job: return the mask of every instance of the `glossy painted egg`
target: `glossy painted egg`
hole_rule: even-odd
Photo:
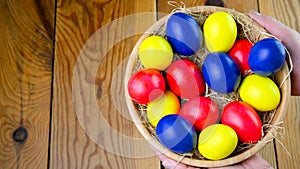
[[[202,96],[198,96],[188,100],[188,101],[184,103],[180,110],[179,115],[183,117],[193,124],[194,128],[199,132],[208,126],[219,122],[219,110],[217,104],[211,99],[207,97]]]
[[[180,109],[180,104],[179,100],[175,94],[168,90],[167,90],[164,95],[152,101],[149,102],[147,106],[147,117],[149,121],[152,126],[156,127],[159,120],[163,117],[167,115],[174,114],[178,114]]]
[[[254,108],[259,111],[269,111],[274,109],[279,105],[281,96],[279,89],[275,83],[269,78],[268,77],[260,76],[256,74],[253,74],[248,76],[243,80],[239,89],[240,98],[245,102],[249,104]]]
[[[269,38],[258,41],[257,44],[256,42],[250,51],[249,58],[249,65],[251,69],[253,72],[262,76],[268,76],[278,71],[283,65],[285,60],[286,54],[285,48],[283,44],[279,41],[273,38]]]
[[[175,114],[172,115],[168,115],[164,117],[159,121],[157,125],[156,130],[157,137],[161,143],[163,145],[169,149],[170,150],[174,152],[184,154],[182,153],[187,153],[193,151],[195,147],[196,149],[197,139],[197,135],[195,130],[192,125],[188,121],[181,117]]]
[[[205,88],[205,81],[204,81],[202,73],[198,66],[191,61],[183,59],[181,60],[177,60],[174,62],[167,68],[166,73],[166,80],[168,85],[172,92],[173,92],[178,96],[182,98],[187,99],[204,94]]]
[[[240,83],[241,77],[241,73],[238,66],[233,59],[229,57],[226,53],[219,52],[215,52],[207,55],[204,61],[202,68],[203,75],[206,82],[210,88],[217,92],[226,94],[235,91],[238,87]]]
[[[249,40],[245,39],[240,39],[236,41],[233,46],[228,53],[229,56],[238,64],[242,74],[244,74],[251,69],[250,68],[248,61],[250,51],[253,45],[252,44]]]
[[[136,72],[131,76],[128,82],[128,92],[132,100],[140,104],[146,104],[153,100],[158,98],[164,94],[166,86],[166,83],[164,78],[160,72],[158,70],[150,68],[148,68]]]
[[[196,20],[186,13],[178,12],[179,13],[175,13],[170,16],[167,22],[166,28],[166,32],[167,40],[168,40],[176,53],[183,55],[188,56],[192,55],[200,49],[202,45],[203,41],[203,34],[201,29],[199,25]]]
[[[139,58],[142,64],[145,68],[155,68],[159,70],[163,70],[168,67],[171,63],[173,59],[173,51],[171,46],[167,40],[159,36],[150,36],[146,38],[145,38],[141,44],[139,50]]]
[[[205,41],[206,46],[209,51],[212,52],[228,52],[235,42],[237,35],[237,27],[236,23],[234,19],[229,13],[222,11],[218,11],[208,16],[208,17],[205,21],[203,26],[203,30]]]
[[[238,138],[236,133],[231,127],[221,124],[215,124],[207,127],[200,133],[198,141],[198,149],[199,151],[205,158],[213,160],[219,160],[224,158],[228,156],[234,151],[236,147],[238,142]]]
[[[256,143],[262,136],[262,123],[257,113],[251,106],[244,102],[236,101],[227,104],[224,108],[222,114],[221,120],[222,124],[229,126],[236,131],[237,134],[240,142],[247,143]]]

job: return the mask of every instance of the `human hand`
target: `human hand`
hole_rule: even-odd
[[[181,163],[179,163],[171,159],[170,159],[161,153],[156,149],[153,146],[152,148],[156,155],[161,161],[163,166],[167,169],[198,169],[200,168],[190,167],[192,166],[187,166]]]
[[[273,169],[273,167],[259,155],[257,154],[253,155],[253,156],[246,160],[241,163],[235,165],[223,167],[215,168],[208,168],[211,169]],[[202,168],[197,168],[185,165],[181,163],[179,163],[171,159],[170,159],[161,153],[154,149],[154,151],[159,159],[162,161],[162,164],[165,168],[170,169],[200,169]]]
[[[300,64],[300,34],[295,30],[283,24],[277,20],[269,16],[263,15],[255,11],[249,11],[249,16],[263,27],[270,33],[274,36],[281,40],[288,50],[290,54],[292,59],[293,65],[298,65]],[[294,68],[291,75],[291,94],[299,96],[300,94],[300,67],[298,66],[294,66]]]

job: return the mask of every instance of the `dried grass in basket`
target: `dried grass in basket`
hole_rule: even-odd
[[[126,102],[134,123],[140,132],[149,143],[168,157],[176,161],[189,165],[199,167],[215,167],[231,165],[242,161],[252,156],[265,146],[266,144],[274,139],[278,133],[277,129],[282,121],[287,109],[290,93],[290,87],[289,70],[287,64],[285,63],[281,70],[272,77],[275,82],[279,87],[280,84],[281,102],[277,109],[269,112],[258,113],[263,123],[263,136],[259,142],[255,144],[243,144],[239,143],[235,151],[227,158],[215,161],[205,159],[197,150],[189,154],[177,154],[170,151],[160,144],[155,134],[155,130],[148,121],[146,115],[146,105],[140,105],[135,103],[131,100],[127,91],[127,84],[130,77],[134,72],[143,68],[138,58],[138,50],[141,43],[146,37],[153,35],[159,35],[165,38],[165,25],[169,15],[168,15],[158,21],[147,30],[137,43],[134,48],[128,61],[124,83],[125,87]],[[261,27],[253,21],[246,15],[227,8],[207,6],[195,6],[197,7],[185,8],[176,8],[174,12],[180,11],[187,13],[196,19],[201,27],[208,16],[216,11],[225,11],[231,14],[236,21],[238,29],[238,38],[246,38],[254,43],[260,40],[271,36]],[[234,92],[230,94],[219,94],[214,92],[206,87],[207,89],[205,96],[209,97],[215,101],[221,108],[227,103],[235,100],[239,100],[238,93]],[[190,57],[184,57],[185,59],[189,59],[199,66],[202,65],[204,58],[208,53],[207,49],[203,48],[194,55]],[[175,54],[175,59],[184,58],[181,55]]]

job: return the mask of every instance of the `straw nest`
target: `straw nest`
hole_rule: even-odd
[[[135,104],[130,98],[127,92],[127,84],[130,77],[133,73],[144,68],[138,58],[138,50],[141,43],[146,37],[153,35],[157,35],[165,37],[165,28],[167,19],[171,15],[167,15],[149,28],[139,40],[135,46],[128,61],[124,83],[125,87],[126,101],[131,115],[135,124],[143,136],[148,140],[151,145],[170,158],[174,160],[188,165],[200,167],[215,167],[231,165],[242,161],[250,157],[264,147],[269,142],[273,140],[278,134],[282,134],[282,129],[281,125],[286,111],[290,94],[290,87],[289,70],[287,64],[285,63],[281,70],[270,78],[273,79],[280,89],[281,95],[281,103],[275,110],[267,112],[258,112],[263,124],[262,133],[263,131],[263,136],[257,144],[251,144],[239,143],[234,152],[227,158],[220,160],[214,161],[206,159],[196,150],[188,154],[177,154],[168,150],[159,143],[155,133],[155,129],[148,121],[146,115],[146,105]],[[231,14],[237,23],[238,33],[238,38],[245,38],[254,43],[264,38],[273,37],[273,36],[269,34],[261,27],[256,23],[247,15],[228,8],[205,6],[198,6],[189,8],[181,7],[176,8],[171,12],[184,12],[189,14],[198,22],[201,27],[208,16],[216,11],[225,11]],[[238,92],[233,92],[229,94],[220,94],[213,91],[206,87],[205,97],[209,97],[215,101],[221,110],[228,102],[239,100]],[[174,54],[174,60],[180,59],[182,58],[191,60],[200,67],[209,51],[204,47],[198,51],[195,55],[187,57],[176,54]]]

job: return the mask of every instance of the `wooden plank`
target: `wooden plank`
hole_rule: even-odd
[[[298,169],[300,165],[299,158],[300,160],[300,151],[299,153],[300,147],[300,127],[299,129],[300,121],[300,97],[292,97],[291,100],[289,109],[287,110],[287,114],[285,118],[284,119],[284,123],[282,127],[284,127],[285,131],[285,135],[281,136],[279,134],[278,139],[278,141],[276,141],[276,145],[278,164],[278,168]]]
[[[231,8],[236,10],[240,12],[250,12],[248,11],[257,9],[257,1],[255,0],[251,0],[247,1],[239,0],[234,1],[230,0],[187,0],[177,0],[173,1],[180,5],[183,6],[181,3],[182,2],[184,3],[186,7],[196,6],[211,5],[220,6],[224,5],[224,7]],[[174,8],[173,6],[169,5],[168,4],[168,0],[158,0],[158,12],[166,13],[170,13]]]
[[[238,0],[234,1],[230,0],[224,0],[225,6],[225,7],[234,9],[238,11],[243,13],[247,13],[251,10],[254,10],[258,8],[258,5],[256,0],[248,0],[250,1]]]
[[[199,6],[204,5],[205,1],[205,0],[178,0],[171,2],[175,5],[179,5],[183,7],[186,6],[184,7]],[[158,0],[157,3],[157,10],[159,13],[166,14],[170,13],[175,7],[171,5],[168,4],[169,1],[167,0]],[[163,16],[162,14],[161,18]]]
[[[1,34],[0,39],[0,102],[0,168],[36,168],[38,169],[47,168],[48,161],[49,131],[51,95],[53,49],[54,25],[54,0],[48,1],[37,1],[30,0],[26,1],[0,1],[0,30]],[[15,136],[20,142],[13,141],[14,132],[21,127]]]
[[[146,18],[134,19],[129,19],[128,23],[118,22],[116,26],[114,20],[132,14],[143,12],[151,12],[155,11],[155,1],[143,0],[131,0],[119,1],[115,0],[105,2],[97,0],[79,2],[74,0],[68,1],[58,0],[57,5],[56,42],[55,50],[54,78],[53,106],[51,140],[51,147],[50,168],[146,168],[158,168],[160,162],[148,151],[150,158],[134,159],[139,157],[130,157],[130,155],[136,155],[137,148],[133,149],[128,149],[136,143],[132,141],[127,144],[120,139],[123,135],[132,138],[142,138],[133,123],[125,114],[127,109],[124,100],[117,100],[121,105],[116,106],[112,96],[116,95],[110,90],[114,82],[120,81],[113,89],[122,99],[123,87],[122,70],[126,67],[125,60],[129,55],[139,36],[134,32],[132,37],[125,38],[121,31],[145,31],[146,28],[155,21],[155,13],[150,13]],[[72,85],[75,65],[80,52],[86,42],[96,46],[85,45],[88,49],[86,54],[88,56],[81,61],[91,61],[91,64],[83,65],[84,69],[80,69],[74,73],[86,73],[86,78],[82,81],[78,81],[79,86]],[[100,114],[105,119],[105,123],[110,127],[108,131],[119,133],[116,140],[107,140],[112,136],[99,133],[99,138],[92,140],[93,136],[90,132],[99,130],[105,132],[101,128],[104,123],[95,124]],[[82,90],[82,97],[77,98],[72,96],[72,92],[76,95],[76,91],[72,91],[72,88],[80,90],[85,89],[85,85],[89,85],[96,90],[95,96]],[[90,100],[96,101],[101,113],[91,117],[89,115],[93,110],[90,105]],[[100,65],[96,66],[96,75],[90,74],[88,70],[98,58]],[[93,52],[98,52],[104,55],[103,60],[99,59]],[[74,107],[80,113],[82,109],[87,113],[81,116],[74,111]],[[138,147],[140,150],[149,149],[148,143],[142,147]],[[106,55],[103,48],[109,48],[109,52]],[[77,99],[78,99],[86,104],[78,105]],[[88,40],[93,34],[96,41]],[[124,153],[129,156],[125,157],[117,153]],[[120,70],[121,75],[114,75]],[[104,27],[109,29],[101,32]],[[97,45],[103,47],[100,50]],[[108,143],[112,147],[106,147]],[[111,144],[107,142],[113,141]]]
[[[276,169],[277,167],[278,169],[276,159],[276,152],[274,142],[269,142],[269,143],[265,145],[265,147],[261,149],[258,153],[258,154],[262,156],[261,157],[267,161],[272,167]]]
[[[296,17],[300,15],[299,7],[300,9],[300,2],[297,0],[293,0],[279,1],[273,0],[265,1],[261,0],[260,2],[259,0],[260,8],[260,12],[273,17],[292,28],[297,30],[299,33],[300,29],[300,26],[299,17]]]
[[[300,147],[300,134],[299,136],[300,131],[299,127],[300,121],[300,108],[299,106],[300,102],[299,97],[292,97],[291,100],[289,109],[287,110],[287,114],[285,118],[284,117],[284,122],[283,126],[286,132],[285,137],[281,138],[279,135],[277,139],[281,142],[276,142],[276,147],[278,163],[278,168],[285,168],[294,169],[299,168],[300,164],[299,159],[300,159],[300,155],[299,151]],[[264,14],[269,15],[275,18],[294,29],[296,29],[299,33],[300,29],[300,19],[296,16],[300,16],[300,5],[299,1],[295,0],[279,1],[273,0],[268,1],[259,1],[260,5],[260,12]],[[288,156],[290,152],[291,157]]]

